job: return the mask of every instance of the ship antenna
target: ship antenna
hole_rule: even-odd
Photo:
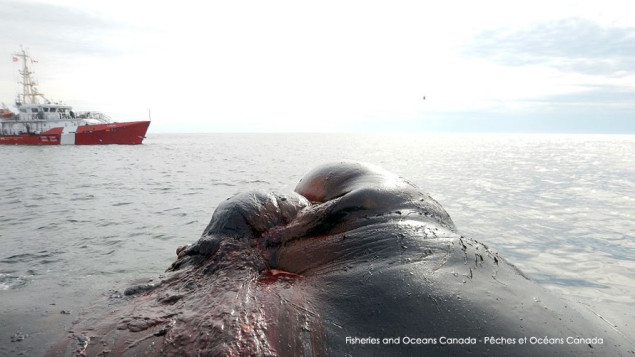
[[[50,103],[50,102],[42,93],[38,92],[37,87],[37,82],[30,76],[34,73],[29,70],[28,61],[35,62],[27,53],[22,47],[20,52],[14,54],[15,57],[22,59],[22,68],[19,72],[22,78],[22,81],[17,83],[22,84],[23,90],[22,89],[21,99],[19,94],[17,104],[21,103],[24,104],[38,104],[37,97],[41,97],[45,102]]]

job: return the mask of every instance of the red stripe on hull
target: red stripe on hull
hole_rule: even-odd
[[[96,145],[119,144],[130,145],[141,144],[149,127],[150,121],[141,121],[139,122],[129,122],[79,126],[75,134],[75,145]],[[39,134],[0,135],[0,145],[59,145],[63,128],[54,128],[43,133]]]
[[[20,135],[0,135],[0,145],[60,145],[60,135],[58,134],[49,135],[39,134],[38,135],[32,134],[24,134]]]
[[[141,144],[144,138],[150,123],[149,121],[142,121],[140,122],[131,122],[91,125],[87,125],[78,127],[75,137],[75,145],[96,145],[119,144],[126,144],[128,145]]]

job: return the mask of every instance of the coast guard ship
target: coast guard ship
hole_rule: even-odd
[[[150,121],[121,122],[113,122],[106,115],[94,111],[74,112],[71,106],[49,100],[44,95],[38,91],[36,82],[29,67],[29,63],[36,63],[22,48],[21,51],[13,55],[13,62],[21,61],[21,68],[19,72],[21,78],[22,92],[18,94],[16,101],[17,113],[13,113],[3,104],[0,110],[0,144],[27,145],[57,145],[61,144],[76,145],[135,144],[141,144],[149,127]]]

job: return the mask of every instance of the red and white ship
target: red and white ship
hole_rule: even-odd
[[[23,48],[19,53],[13,55],[14,62],[21,59],[22,63],[20,72],[23,91],[16,99],[17,114],[10,111],[4,105],[0,112],[0,144],[37,145],[57,145],[61,144],[78,145],[134,144],[141,144],[149,127],[150,121],[123,122],[112,122],[108,116],[98,112],[74,112],[71,106],[48,100],[43,94],[38,92],[36,83],[29,68],[29,62],[35,63]]]

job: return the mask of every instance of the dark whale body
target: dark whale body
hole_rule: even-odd
[[[178,258],[169,269],[169,275],[158,284],[131,289],[131,296],[112,306],[107,314],[93,313],[80,319],[68,337],[50,350],[49,355],[85,354],[90,355],[189,355],[232,356],[247,355],[286,356],[447,354],[452,355],[591,355],[632,356],[633,345],[629,338],[589,311],[557,299],[525,277],[523,273],[481,243],[459,235],[450,217],[437,202],[403,179],[373,166],[349,162],[323,165],[304,177],[293,192],[281,194],[260,191],[240,194],[220,204],[198,243],[177,249]]]

